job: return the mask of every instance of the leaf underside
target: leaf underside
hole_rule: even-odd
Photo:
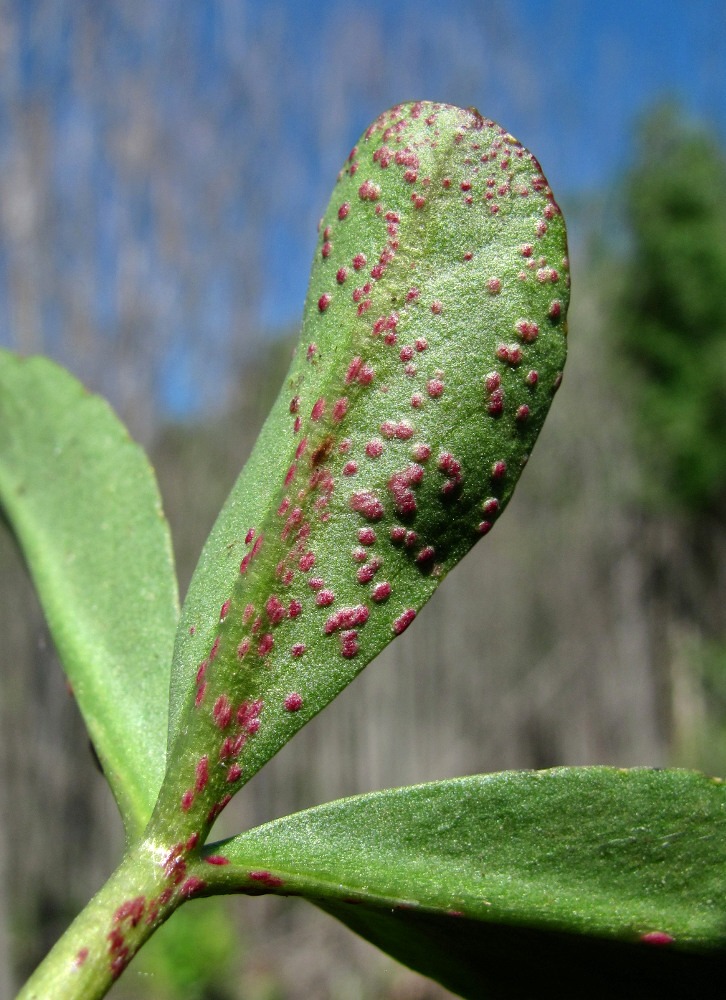
[[[191,829],[206,828],[236,790],[410,623],[450,569],[495,522],[510,498],[558,386],[565,357],[565,318],[570,288],[563,219],[536,159],[503,129],[471,110],[421,103],[396,107],[373,123],[347,159],[321,224],[305,309],[301,340],[284,385],[253,452],[205,546],[182,613],[172,668],[169,743],[170,777],[159,815],[185,815]]]
[[[341,800],[281,819],[209,848],[211,881],[217,892],[269,892],[306,897],[399,960],[464,996],[541,996],[545,987],[556,995],[619,996],[648,995],[655,986],[692,988],[707,971],[726,969],[726,786],[720,781],[686,771],[619,770],[607,768],[563,768],[540,772],[514,772],[449,780]]]
[[[135,444],[105,401],[88,393],[74,377],[44,357],[24,359],[0,350],[0,500],[27,561],[68,679],[130,835],[139,833],[148,821],[163,777],[170,661],[178,615],[177,591],[169,533],[162,511],[154,474],[142,449]]]

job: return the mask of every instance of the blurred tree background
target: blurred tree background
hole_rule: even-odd
[[[286,368],[302,304],[317,222],[342,159],[370,119],[392,103],[417,97],[473,105],[502,122],[539,155],[569,222],[573,261],[570,361],[557,403],[505,520],[441,587],[425,615],[261,773],[222,815],[219,835],[342,795],[461,774],[562,764],[685,765],[726,773],[726,309],[725,19],[713,4],[675,2],[666,20],[658,3],[593,5],[573,0],[462,3],[444,15],[433,2],[301,5],[290,2],[131,0],[0,0],[0,344],[26,353],[46,352],[111,400],[136,437],[151,449],[173,531],[183,593],[208,530],[250,448]],[[2,653],[0,668],[0,1000],[10,996],[119,857],[121,830],[13,543],[0,534]],[[443,992],[399,968],[307,905],[273,899],[192,903],[144,951],[110,995],[154,1000],[433,1000]]]

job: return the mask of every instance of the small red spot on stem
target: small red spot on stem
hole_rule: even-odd
[[[230,863],[228,858],[221,855],[208,855],[202,859],[208,864],[216,866],[224,866]]]
[[[127,921],[131,927],[136,927],[140,922],[143,916],[145,908],[145,897],[142,894],[121,904],[115,912],[113,917],[114,923],[119,923]]]
[[[206,883],[201,879],[196,876],[190,876],[182,885],[179,890],[181,895],[185,898],[189,898],[195,893],[200,891],[205,888]]]
[[[248,877],[252,880],[261,884],[269,888],[278,888],[284,884],[283,880],[273,875],[268,871],[261,870],[263,871],[250,871]]]

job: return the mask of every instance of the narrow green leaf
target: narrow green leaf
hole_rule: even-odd
[[[508,501],[546,415],[564,364],[568,279],[564,223],[538,163],[512,136],[474,111],[422,103],[394,108],[374,122],[348,157],[321,225],[297,354],[260,439],[209,539],[183,610],[172,674],[169,758],[174,764],[162,810],[188,812],[190,827],[208,824],[232,794],[305,723],[328,703],[387,643],[406,628],[449,570],[493,524]]]
[[[660,976],[692,975],[703,967],[703,954],[710,954],[709,962],[726,968],[726,787],[721,781],[687,771],[618,770],[607,768],[563,768],[541,772],[515,772],[455,779],[341,800],[270,823],[209,848],[210,889],[231,892],[269,892],[307,897],[401,961],[465,996],[537,996],[579,981],[581,991],[551,995],[631,996],[616,989],[637,982],[642,997]]]
[[[155,476],[144,454],[103,400],[88,393],[70,374],[44,358],[23,359],[0,350],[0,500],[25,555],[68,678],[130,834],[140,831],[149,817],[164,773],[166,705],[173,640],[178,614],[176,584],[168,528],[162,512]]]

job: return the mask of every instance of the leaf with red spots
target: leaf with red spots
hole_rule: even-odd
[[[549,771],[508,773],[461,778],[348,798],[286,817],[209,848],[212,891],[255,893],[264,890],[306,897],[399,960],[463,996],[674,996],[711,995],[714,972],[723,973],[726,951],[726,906],[722,889],[726,870],[726,784],[689,771],[618,770],[607,768],[562,768]]]
[[[141,448],[133,442],[106,402],[88,393],[70,374],[44,358],[23,359],[0,350],[0,501],[26,558],[68,679],[130,834],[140,833],[150,816],[164,772],[166,707],[170,663],[178,614],[176,583],[168,527],[164,518],[154,474]],[[45,723],[40,711],[36,722],[40,731]]]
[[[495,521],[508,502],[558,386],[565,357],[565,321],[569,285],[565,227],[537,160],[503,129],[476,113],[443,105],[419,104],[398,106],[375,121],[347,159],[320,228],[297,354],[257,445],[210,536],[190,588],[176,645],[171,687],[170,758],[174,766],[162,808],[184,810],[200,826],[307,721],[323,708],[386,644],[410,626],[443,577]],[[235,719],[238,705],[258,703],[257,730],[248,733]],[[204,755],[217,762],[202,793],[195,790],[195,766]],[[234,707],[229,724],[220,726],[220,698]]]

